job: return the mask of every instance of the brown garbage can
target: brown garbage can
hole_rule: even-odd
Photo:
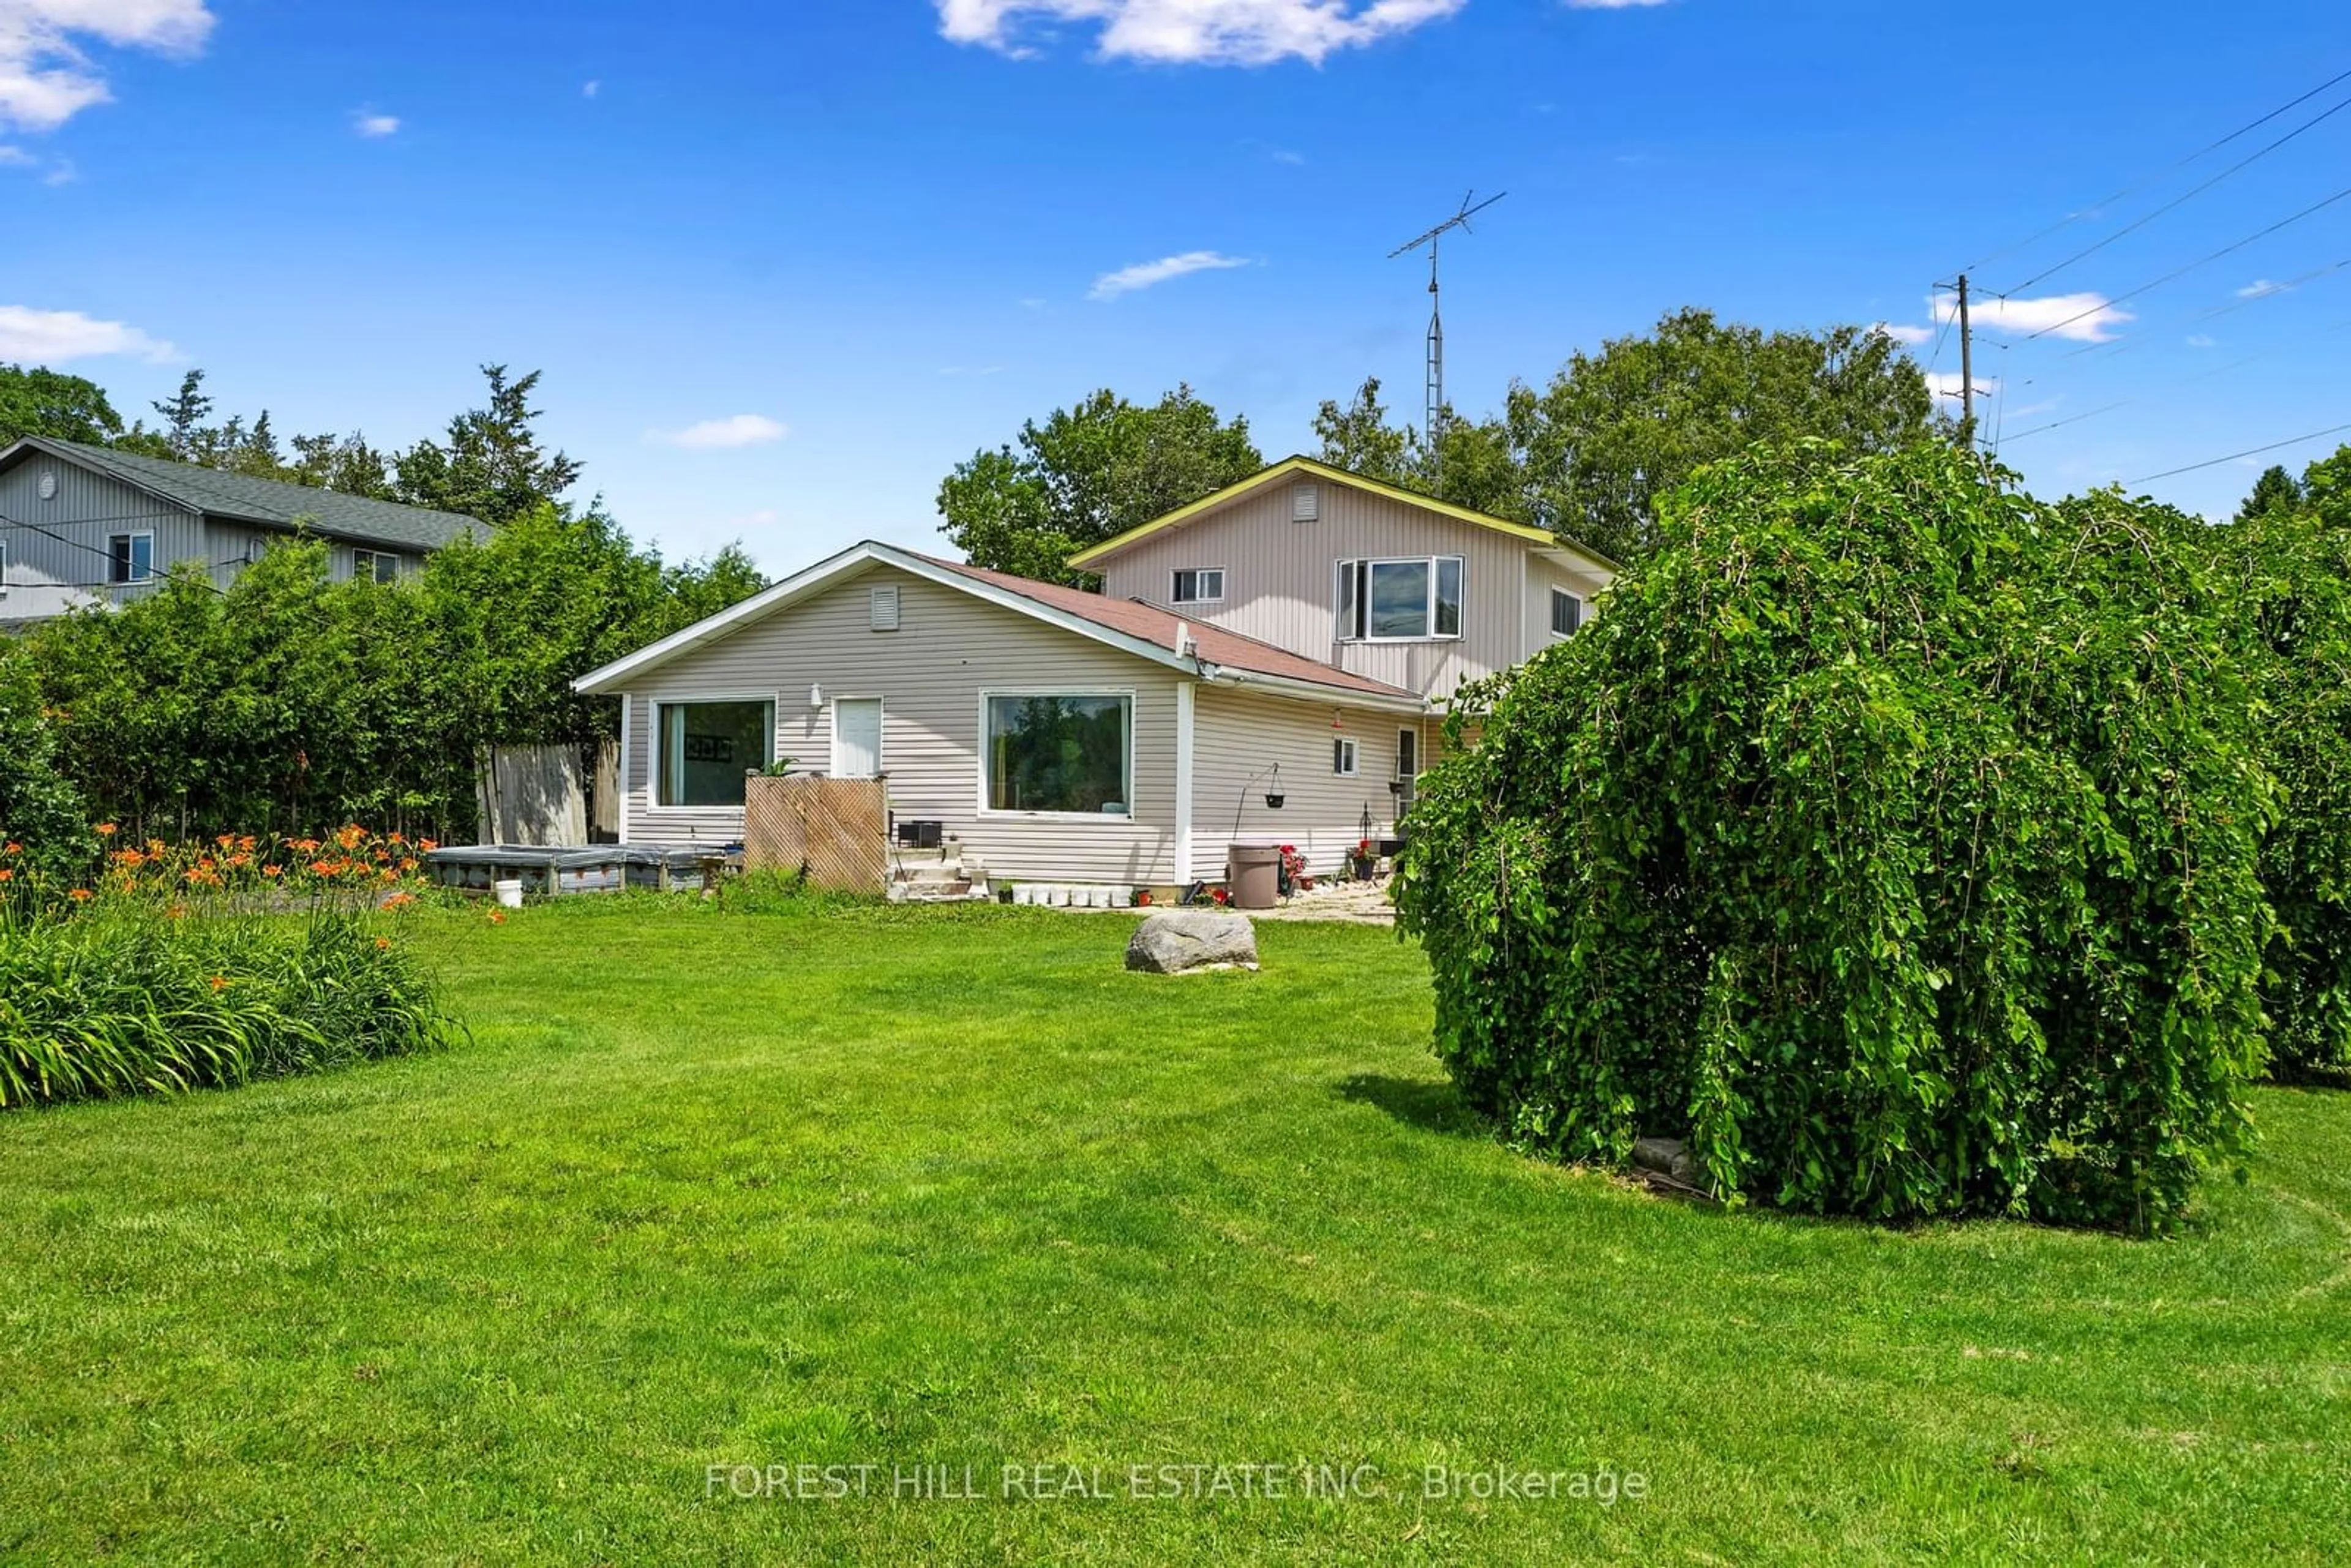
[[[1242,909],[1269,909],[1277,906],[1282,851],[1278,845],[1235,845],[1229,846],[1227,880],[1231,906]]]

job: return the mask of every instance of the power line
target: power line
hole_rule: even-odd
[[[2346,98],[2281,137],[2206,181],[2094,244],[2076,252],[2003,292],[2002,298],[2024,291],[2135,232],[2218,185],[2351,106],[2351,98]]]
[[[2132,485],[2142,484],[2215,466],[2349,431],[2351,431],[2351,422],[2335,426],[2204,461],[2125,481]]]
[[[2108,298],[2026,335],[2020,340],[2029,342],[2151,291],[2259,241],[2351,196],[2351,187],[2346,187],[2299,212],[2145,284]]]
[[[2197,162],[2346,80],[2351,80],[2351,71],[2347,69],[2168,166],[2137,180],[2117,192],[2073,213],[2051,225],[1970,263],[1964,270],[1974,271],[1988,264],[2021,250],[2148,187],[2173,172]]]

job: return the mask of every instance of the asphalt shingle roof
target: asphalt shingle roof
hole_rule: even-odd
[[[465,537],[487,538],[488,527],[469,517],[246,476],[96,446],[46,438],[31,438],[25,444],[141,486],[214,517],[290,528],[303,526],[319,534],[423,550],[437,549]]]

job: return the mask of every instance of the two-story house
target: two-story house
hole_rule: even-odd
[[[470,517],[45,437],[25,437],[0,452],[0,628],[57,616],[78,605],[121,602],[152,591],[173,564],[194,561],[223,588],[272,544],[304,529],[329,543],[331,575],[392,580],[458,537],[487,538],[487,527]]]
[[[1304,458],[1293,458],[1074,558],[1104,582],[1100,594],[1035,581],[868,541],[576,682],[579,691],[622,698],[622,840],[634,843],[719,842],[741,837],[745,772],[778,762],[838,777],[883,776],[896,817],[940,823],[1001,879],[1169,886],[1222,878],[1229,843],[1291,843],[1319,873],[1335,870],[1366,831],[1384,836],[1437,739],[1446,702],[1463,682],[1513,665],[1580,627],[1615,570],[1605,559],[1538,530],[1398,490]]]

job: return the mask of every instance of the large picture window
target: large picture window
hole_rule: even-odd
[[[658,730],[658,804],[667,807],[740,807],[746,802],[746,772],[765,768],[772,762],[776,706],[771,699],[661,703]]]
[[[1461,633],[1464,590],[1464,559],[1458,556],[1339,561],[1335,602],[1339,637],[1344,641],[1401,641],[1458,638]]]
[[[992,810],[1122,816],[1131,815],[1132,696],[1115,694],[989,695],[984,698],[987,808]]]

